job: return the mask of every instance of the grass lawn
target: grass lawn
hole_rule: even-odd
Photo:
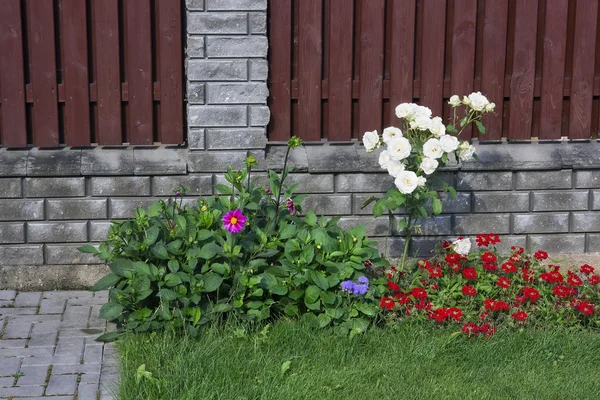
[[[522,333],[501,331],[490,339],[480,338],[468,340],[464,335],[452,336],[446,331],[429,332],[421,328],[406,327],[379,329],[353,338],[341,337],[328,330],[315,331],[296,322],[278,322],[267,332],[245,333],[242,328],[208,328],[200,339],[195,340],[167,335],[130,335],[118,343],[121,356],[121,374],[120,399],[183,399],[196,400],[221,399],[225,400],[246,399],[394,399],[600,399],[600,335],[588,331],[572,332],[565,330],[542,331],[531,329]],[[136,384],[136,372],[141,364],[160,382],[160,388],[147,377]]]

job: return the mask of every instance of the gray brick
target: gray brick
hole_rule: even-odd
[[[529,235],[530,249],[531,252],[541,249],[551,253],[564,253],[566,254],[585,253],[585,234],[539,235],[535,235]]]
[[[600,171],[596,170],[586,170],[582,171],[574,171],[575,177],[575,188],[600,188]]]
[[[46,245],[46,263],[50,265],[62,265],[85,264],[103,264],[100,260],[91,254],[83,253],[79,252],[77,249],[81,245]]]
[[[512,190],[512,172],[508,171],[493,172],[489,172],[458,172],[457,177],[457,183],[456,190],[479,190],[483,191],[504,190]]]
[[[432,237],[422,236],[420,237],[413,237],[409,246],[409,255],[413,257],[425,258],[429,257],[433,255],[433,251],[436,245],[445,239],[442,237]],[[399,259],[402,255],[400,252]]]
[[[42,292],[19,292],[15,300],[14,307],[37,307],[41,300],[42,296]]]
[[[249,106],[249,122],[250,126],[265,126],[269,124],[270,118],[270,110],[268,106]]]
[[[210,105],[208,106],[188,106],[188,113],[189,125],[193,127],[215,127],[236,126],[245,127],[247,123],[247,106],[222,106]]]
[[[277,171],[282,171],[284,164],[285,155],[287,151],[287,146],[269,144],[266,149],[267,153],[266,160],[268,168]],[[308,172],[308,159],[305,146],[290,151],[288,161],[287,167],[291,168],[294,172]],[[330,173],[334,171],[321,170],[316,172]]]
[[[78,197],[85,196],[85,178],[81,177],[75,177],[71,178],[26,178],[24,182],[25,197]]]
[[[16,290],[0,290],[0,300],[4,301],[11,300],[11,301],[15,299],[16,297]]]
[[[27,339],[31,330],[32,324],[28,323],[21,322],[17,320],[10,320],[4,328],[3,339]]]
[[[78,150],[71,148],[66,148],[58,150],[42,150],[36,148],[29,150],[27,162],[27,176],[77,176],[81,174],[81,168],[82,150]]]
[[[134,175],[169,175],[184,174],[187,172],[186,167],[187,162],[186,157],[187,150],[161,147],[154,148],[134,148]]]
[[[150,196],[150,177],[141,177],[91,177],[91,196]]]
[[[249,13],[249,29],[251,34],[267,34],[267,14],[264,12],[256,12],[254,13]]]
[[[19,370],[19,367],[21,360],[20,360],[16,358],[3,358],[2,363],[0,366],[0,376],[9,376],[15,373]]]
[[[559,170],[555,171],[538,171],[516,172],[516,190],[529,189],[545,190],[548,189],[567,189],[572,187],[572,170]]]
[[[83,383],[83,379],[87,377],[88,373],[82,376],[82,382],[78,386],[77,395],[78,393],[78,399],[98,399],[99,388],[98,383]]]
[[[517,234],[528,233],[553,233],[568,232],[569,228],[569,213],[543,213],[541,214],[518,214],[513,216],[513,233]]]
[[[600,212],[572,212],[572,232],[600,232]]]
[[[22,199],[20,200],[0,200],[0,220],[8,221],[19,220],[42,220],[44,217],[44,200],[28,200]]]
[[[77,382],[77,375],[55,375],[53,374],[50,378],[48,385],[45,392],[47,396],[56,395],[71,395],[75,393]]]
[[[600,233],[595,233],[593,234],[588,234],[587,237],[588,235],[587,251],[591,253],[596,252],[600,253]]]
[[[205,103],[205,84],[201,83],[188,81],[187,84],[187,96],[188,104],[199,104],[201,105]]]
[[[222,11],[230,10],[234,11],[251,10],[267,10],[267,0],[206,0],[206,9],[210,11],[217,10],[224,10]]]
[[[365,201],[371,197],[381,198],[386,194],[382,193],[374,193],[372,194],[353,194],[353,210],[352,214],[357,215],[372,215],[373,205],[374,207],[374,201],[364,208],[361,208]]]
[[[261,36],[242,37],[236,36],[213,36],[211,37],[206,37],[206,56],[210,58],[234,58],[257,57],[267,57],[268,41],[267,37]]]
[[[135,211],[137,207],[147,208],[159,199],[148,198],[142,199],[131,198],[125,199],[115,198],[111,198],[109,204],[110,214],[109,218],[124,219],[131,218],[135,216]]]
[[[200,11],[204,10],[204,0],[186,0],[186,8],[189,10],[198,10]]]
[[[187,32],[193,34],[248,34],[248,13],[212,13],[190,13],[187,22]]]
[[[110,149],[98,147],[99,148],[87,149],[82,150],[81,171],[81,175],[129,175],[133,174],[133,148]]]
[[[206,136],[207,146],[209,150],[231,149],[262,149],[266,147],[267,139],[266,130],[263,128],[249,128],[247,129],[206,129]]]
[[[18,222],[16,223],[0,223],[0,244],[7,244],[24,243],[25,237],[24,233],[25,231],[24,222]]]
[[[351,213],[351,195],[308,195],[303,202],[302,207],[303,212],[310,210],[314,211],[318,215],[347,215]]]
[[[47,216],[50,220],[73,219],[107,219],[107,199],[62,199],[60,200],[47,200]]]
[[[87,241],[87,222],[33,222],[28,224],[27,229],[28,242],[32,243],[49,243],[72,242],[83,242]]]
[[[378,247],[379,253],[384,255],[389,258],[399,258],[402,256],[404,248],[404,238],[400,237],[395,237],[383,238],[373,238],[378,243]]]
[[[476,234],[487,233],[491,231],[497,234],[506,234],[510,233],[510,214],[472,214],[470,215],[456,215],[453,229],[455,234],[460,235],[472,235]]]
[[[473,212],[529,212],[529,192],[477,192],[473,194]]]
[[[207,102],[211,104],[265,104],[269,93],[269,91],[265,82],[249,82],[245,83],[207,83]]]
[[[336,175],[335,184],[336,191],[341,193],[352,192],[385,192],[394,187],[394,178],[388,174],[378,173],[376,174],[342,174]]]
[[[107,239],[108,230],[109,230],[111,223],[110,221],[90,221],[90,227],[89,236],[90,234],[89,241],[103,241]]]
[[[420,232],[416,232],[415,235],[452,235],[452,217],[449,215],[439,215],[432,217],[428,218],[419,220],[414,223],[414,226],[419,226],[421,230]]]
[[[43,245],[22,245],[20,246],[0,246],[0,265],[8,266],[17,265],[39,265],[43,264]]]
[[[186,49],[186,53],[188,57],[195,58],[200,57],[198,58],[203,58],[205,55],[205,51],[204,36],[196,36],[188,35],[187,38]],[[188,60],[188,69],[192,60]]]
[[[295,193],[329,193],[334,191],[334,178],[333,174],[289,174],[284,183],[289,186],[298,182],[298,187]]]
[[[17,380],[17,385],[21,386],[30,385],[43,385],[46,383],[46,379],[48,368],[47,366],[24,366],[19,370],[24,374]]]
[[[188,79],[192,81],[246,81],[248,78],[248,64],[246,60],[188,60]]]
[[[247,156],[247,151],[212,151],[210,152],[191,152],[188,156],[188,170],[191,172],[225,172],[228,166],[232,166],[234,169],[243,167],[244,160]]]
[[[588,210],[588,191],[545,191],[541,192],[535,191],[533,194],[533,211],[557,211],[580,210]]]
[[[470,193],[458,192],[456,198],[454,198],[448,193],[439,193],[439,197],[442,203],[442,213],[446,214],[457,213],[465,213],[470,212],[471,206],[471,198]]]
[[[600,190],[595,190],[593,191],[592,192],[592,210],[600,210]]]
[[[64,310],[66,303],[66,299],[42,299],[40,305],[39,314],[62,314]],[[48,332],[41,331],[38,333],[35,328],[43,324],[36,324],[33,331],[32,335],[41,335],[48,334]],[[55,333],[59,332],[57,328]]]
[[[41,397],[44,391],[44,386],[36,386],[30,385],[32,386],[8,387],[0,387],[0,396],[7,397],[28,397],[39,396]],[[29,400],[35,400],[34,398]]]
[[[21,197],[21,178],[0,178],[0,198],[17,198]]]
[[[250,80],[255,81],[266,81],[268,77],[268,61],[261,59],[249,59],[249,76]]]
[[[199,129],[188,129],[188,148],[191,150],[205,150],[205,131],[204,127]]]
[[[27,176],[27,166],[28,150],[8,150],[5,148],[0,148],[0,176],[6,177],[11,176]]]
[[[194,175],[167,177],[153,177],[153,195],[158,196],[174,196],[174,188],[181,185],[190,189],[187,193],[187,195],[208,195],[212,194],[212,175],[202,175],[192,174]]]

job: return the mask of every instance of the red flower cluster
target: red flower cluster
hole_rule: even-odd
[[[589,316],[593,314],[595,310],[595,306],[594,304],[589,302],[590,301],[576,301],[574,307],[576,309],[581,312],[584,316]]]
[[[476,280],[477,278],[477,273],[475,269],[476,268],[465,268],[462,272],[463,277],[468,280]]]
[[[499,236],[495,234],[491,233],[489,234],[484,234],[476,235],[476,242],[479,247],[486,247],[490,245],[494,245],[500,242],[501,241]]]
[[[486,299],[484,302],[484,307],[486,310],[493,311],[508,311],[510,306],[509,304],[503,301],[491,299]]]
[[[534,257],[539,261],[544,260],[548,258],[548,253],[542,250],[539,250],[534,253]]]
[[[580,272],[587,275],[594,273],[594,267],[591,266],[587,264],[585,264],[580,267]]]
[[[427,318],[436,320],[439,324],[443,322],[450,318],[456,321],[460,321],[463,315],[462,310],[456,307],[451,307],[447,308],[439,308],[430,312]]]
[[[511,283],[511,281],[504,277],[500,277],[496,282],[496,285],[502,288],[507,289],[510,287]]]
[[[462,328],[462,332],[466,334],[470,337],[479,334],[481,334],[489,337],[489,336],[493,335],[496,331],[496,327],[491,327],[491,325],[487,323],[482,324],[477,326],[474,322],[469,322],[464,324]]]
[[[512,316],[515,320],[520,321],[524,321],[527,319],[528,315],[526,312],[522,311],[518,311],[518,312],[512,314]]]
[[[463,286],[462,290],[462,294],[473,297],[474,296],[476,295],[477,291],[474,287],[466,285],[467,286]]]

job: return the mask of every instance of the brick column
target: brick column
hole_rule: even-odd
[[[268,40],[266,34],[267,0],[187,0],[187,46],[186,50],[188,137],[189,145],[188,172],[222,172],[230,165],[239,166],[249,151],[263,156],[266,143],[266,129],[270,116],[269,109],[266,104],[268,94],[267,83],[268,67],[267,58]]]

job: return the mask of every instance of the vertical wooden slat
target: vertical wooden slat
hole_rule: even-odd
[[[567,28],[568,0],[547,0],[545,19],[544,43],[542,69],[541,94],[541,108],[539,140],[561,139],[561,131],[563,100],[566,40]]]
[[[392,24],[391,47],[390,74],[390,125],[397,125],[398,120],[394,112],[395,107],[402,103],[413,101],[414,66],[415,48],[416,0],[392,0]]]
[[[451,87],[451,94],[457,94],[461,96],[470,94],[473,90],[473,82],[475,67],[475,49],[477,6],[477,0],[454,0],[454,17],[452,34]],[[460,139],[467,140],[471,138],[472,134],[472,126],[467,126],[461,134]]]
[[[571,85],[569,129],[569,139],[590,139],[591,129],[592,97],[594,74],[595,46],[598,12],[598,2],[578,0],[576,6],[576,18],[574,39],[573,70]]]
[[[298,134],[304,141],[318,141],[321,137],[321,105],[322,53],[322,0],[304,0],[299,3],[299,38],[298,85],[299,92],[298,99]]]
[[[121,88],[119,44],[119,16],[118,3],[113,0],[94,0],[94,14],[93,27],[95,34],[95,41],[96,47],[94,64],[96,73],[98,122],[97,140],[99,145],[122,145],[121,106]]]
[[[132,145],[145,145],[153,143],[153,93],[152,70],[151,21],[150,0],[128,0],[123,4],[126,8],[127,27],[126,48],[128,55],[128,62],[127,79],[129,90],[128,106],[129,110],[129,139]]]
[[[64,60],[65,110],[65,141],[68,146],[90,146],[90,120],[88,62],[86,16],[86,3],[79,0],[61,0],[60,4],[61,18],[61,42]]]
[[[353,19],[353,7],[348,7],[348,0],[330,0],[330,15],[329,26],[330,32],[329,41],[330,45],[329,70],[329,81],[328,140],[351,140],[352,93]]]
[[[292,0],[270,0],[268,6],[269,14],[269,54],[270,92],[270,100],[271,120],[269,128],[269,141],[287,141],[291,136],[291,88],[290,79],[291,75],[292,41]]]
[[[382,108],[384,57],[384,42],[385,0],[361,0],[361,26],[360,37],[361,47],[359,85],[360,89],[359,134],[376,129],[381,131],[382,121]]]
[[[2,7],[0,14],[0,95],[2,110],[2,118],[0,127],[2,134],[0,141],[3,147],[25,147],[27,143],[27,128],[26,123],[25,100],[24,70],[20,0],[6,0],[1,3]]]
[[[58,111],[57,98],[56,64],[55,47],[53,0],[27,0],[27,6],[31,71],[31,76],[33,95],[33,145],[41,147],[53,147],[59,145]]]
[[[446,0],[430,1],[422,2],[423,18],[421,62],[421,75],[420,104],[432,109],[433,116],[442,116],[443,91],[444,55],[445,44],[444,46],[446,21]]]
[[[517,1],[515,10],[516,16],[515,25],[513,65],[511,85],[511,95],[508,139],[527,140],[531,138],[533,103],[536,43],[538,0],[529,0],[525,1]]]
[[[160,0],[158,4],[159,8],[159,52],[161,94],[160,111],[160,130],[159,134],[160,140],[163,144],[181,144],[183,140],[183,119],[182,70],[181,22],[181,0]]]

